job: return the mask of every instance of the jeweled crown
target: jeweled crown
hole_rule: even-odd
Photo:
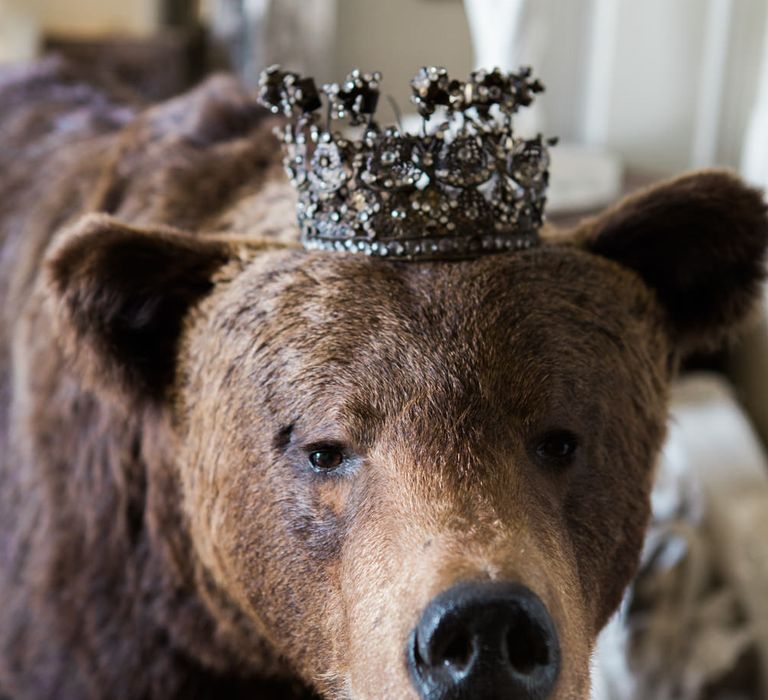
[[[542,135],[527,140],[514,136],[512,118],[519,107],[528,105],[543,88],[526,67],[516,73],[476,70],[466,82],[451,79],[444,68],[423,67],[411,82],[412,98],[423,120],[421,135],[408,134],[400,127],[382,127],[373,119],[379,99],[380,74],[353,71],[343,83],[316,87],[314,80],[273,66],[261,74],[259,100],[276,114],[282,112],[289,120],[279,131],[284,146],[286,170],[298,193],[297,213],[304,246],[403,259],[459,259],[529,247],[538,243],[538,229],[543,221],[549,162],[547,144]],[[347,131],[339,130],[345,119]]]

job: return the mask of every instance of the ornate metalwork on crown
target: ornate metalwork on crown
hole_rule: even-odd
[[[489,253],[527,248],[538,243],[538,231],[544,216],[549,160],[547,146],[555,143],[539,135],[528,140],[514,135],[512,117],[521,106],[527,106],[543,88],[526,67],[515,73],[476,70],[467,82],[451,79],[444,68],[423,67],[411,82],[412,98],[422,118],[421,134],[406,133],[400,126],[381,127],[374,118],[380,95],[381,74],[353,71],[343,83],[316,87],[314,80],[273,66],[261,74],[259,99],[275,113],[282,113],[289,119],[279,132],[284,147],[287,172],[298,193],[297,215],[304,246],[407,260],[465,259]]]

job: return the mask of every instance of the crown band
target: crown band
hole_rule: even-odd
[[[419,137],[393,127],[381,128],[373,118],[379,98],[380,74],[353,71],[342,84],[325,85],[320,92],[312,79],[271,67],[261,75],[259,99],[275,113],[283,112],[290,120],[281,131],[287,173],[298,194],[297,215],[305,247],[411,260],[451,260],[531,247],[538,242],[538,229],[543,221],[549,157],[542,135],[527,140],[513,136],[512,115],[543,89],[527,69],[511,73],[476,71],[466,83],[450,79],[444,68],[423,68],[412,81],[413,100],[425,122]],[[361,134],[356,139],[333,130],[334,123],[344,119]],[[428,120],[438,113],[446,118],[429,132]],[[321,92],[326,98],[326,110],[323,116]]]

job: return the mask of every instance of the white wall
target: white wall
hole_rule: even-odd
[[[410,89],[408,82],[420,67],[426,65],[442,65],[459,77],[466,77],[472,69],[472,53],[468,26],[461,0],[338,0],[339,17],[335,47],[335,80],[341,80],[351,68],[358,67],[363,70],[381,70],[383,74],[383,92],[395,98],[401,110],[410,111]]]
[[[701,75],[708,0],[528,0],[537,15],[544,17],[546,29],[533,48],[534,69],[548,88],[540,99],[543,110],[542,130],[572,141],[585,141],[599,133],[598,144],[618,152],[628,167],[660,173],[670,173],[690,168]],[[393,93],[403,108],[409,109],[407,80],[421,64],[443,64],[459,76],[468,74],[473,62],[467,25],[460,0],[339,0],[338,33],[334,49],[336,69],[334,79],[339,79],[352,66],[383,70],[386,90]],[[742,141],[754,99],[763,40],[767,0],[733,0],[723,96],[718,117],[716,163],[735,167],[739,166]],[[597,116],[602,126],[587,122],[588,68],[592,43],[592,11],[601,3],[615,11],[616,29],[609,66],[610,84]]]
[[[605,144],[618,150],[625,158],[637,167],[670,171],[687,167],[690,155],[698,84],[705,2],[701,0],[645,0],[641,3],[622,0],[619,11],[613,72],[613,86],[607,106],[609,115],[605,137]]]
[[[0,0],[0,63],[28,60],[35,56],[39,46],[39,27],[35,17],[26,3],[22,0]]]
[[[726,72],[727,98],[723,105],[718,154],[719,161],[735,166],[739,166],[744,138],[748,127],[750,113],[755,101],[760,78],[761,58],[768,42],[768,3],[764,0],[735,0],[731,36],[731,44],[733,49],[730,53]]]
[[[631,166],[668,172],[690,167],[699,92],[702,88],[703,41],[708,3],[703,0],[644,0],[641,4],[630,0],[620,0],[613,82],[609,103],[605,144],[619,152]],[[739,163],[742,138],[755,92],[756,77],[763,38],[765,0],[736,0],[733,5],[722,99],[719,106],[719,126],[717,133],[716,163],[737,167]]]
[[[72,33],[80,36],[114,32],[126,34],[148,34],[158,26],[157,0],[23,0],[24,4],[37,18],[43,31],[57,34]],[[10,0],[0,0],[1,4]]]

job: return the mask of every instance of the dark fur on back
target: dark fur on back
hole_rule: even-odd
[[[163,421],[153,409],[100,400],[83,387],[53,338],[49,303],[41,293],[41,259],[56,233],[85,212],[113,210],[134,218],[188,223],[198,228],[205,218],[215,230],[223,192],[230,181],[244,200],[248,190],[258,193],[267,169],[280,167],[271,138],[242,139],[262,127],[264,116],[231,79],[219,78],[186,98],[142,111],[122,94],[91,85],[57,58],[35,66],[0,76],[0,335],[0,599],[0,692],[13,698],[262,697],[287,697],[289,686],[265,679],[275,662],[266,659],[256,678],[240,666],[237,652],[218,640],[217,624],[191,591],[183,527],[173,495],[175,489],[163,443]],[[189,259],[143,255],[140,246],[121,253],[119,246],[88,250],[94,264],[78,259],[80,274],[108,265],[112,279],[153,289],[153,293],[130,304],[104,290],[70,287],[68,301],[73,311],[92,302],[100,304],[112,331],[102,342],[133,355],[144,371],[118,378],[135,395],[160,396],[171,380],[181,309],[209,289],[220,243],[189,240]],[[97,371],[97,353],[80,363],[86,374]],[[24,369],[10,356],[15,342],[20,357],[35,359]],[[157,288],[176,290],[170,299],[153,294]],[[213,259],[194,255],[197,247],[214,252]],[[64,252],[57,267],[65,274],[69,260]],[[197,191],[191,194],[184,179],[194,177]]]

